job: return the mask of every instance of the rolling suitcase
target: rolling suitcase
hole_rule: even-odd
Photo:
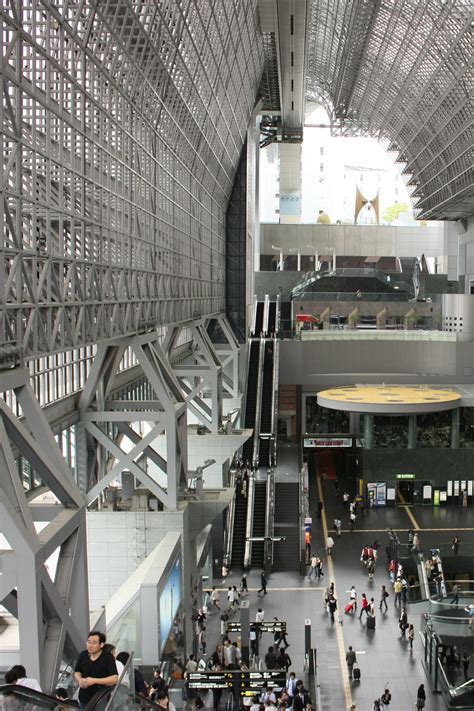
[[[374,616],[368,615],[367,618],[367,629],[375,629],[375,618]]]
[[[361,677],[361,675],[360,668],[356,665],[354,665],[353,670],[353,677],[354,681],[360,681]]]
[[[348,614],[353,612],[353,604],[354,603],[350,602],[345,606],[344,611],[345,612],[343,613]]]

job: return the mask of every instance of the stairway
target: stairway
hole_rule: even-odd
[[[265,537],[266,494],[267,488],[267,481],[257,481],[254,484],[254,495],[253,518],[252,537]],[[264,541],[252,541],[252,548],[251,563],[252,567],[258,567],[263,569],[264,561]]]
[[[292,331],[292,302],[282,302],[280,308],[280,324],[279,329],[282,331]]]
[[[299,567],[299,485],[297,481],[293,483],[275,483],[274,537],[284,536],[287,540],[273,543],[273,571],[297,571]]]
[[[243,568],[244,564],[246,530],[247,518],[247,497],[236,491],[234,506],[234,523],[232,545],[231,564],[232,568]]]

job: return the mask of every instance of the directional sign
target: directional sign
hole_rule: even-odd
[[[261,691],[264,683],[267,685],[267,688],[284,688],[286,683],[286,675],[284,670],[269,670],[267,671],[245,671],[238,674],[237,679],[241,696],[252,696],[257,692]]]
[[[234,680],[235,672],[215,671],[209,671],[207,672],[192,672],[188,674],[189,687],[195,689],[221,689],[232,688],[234,684]]]
[[[233,688],[237,687],[238,691],[241,696],[252,696],[261,690],[264,683],[270,688],[283,688],[286,683],[286,677],[285,670],[249,671],[234,670],[232,671],[213,671],[193,672],[188,674],[189,687],[195,689],[219,689]]]
[[[274,634],[277,632],[282,632],[286,633],[286,621],[282,621],[275,621],[263,622],[259,623],[255,622],[250,623],[250,629],[259,629],[261,633],[270,633]],[[226,626],[226,630],[228,633],[233,632],[237,633],[241,631],[241,623],[238,621],[228,621]]]

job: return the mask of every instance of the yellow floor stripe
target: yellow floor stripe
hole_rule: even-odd
[[[342,675],[344,691],[346,702],[346,707],[351,706],[353,702],[352,698],[351,687],[345,657],[345,646],[342,627],[338,622],[335,622],[341,671]],[[321,480],[318,473],[317,481],[319,497],[323,503],[322,516],[322,521],[324,540],[325,542],[328,536],[328,529],[326,515],[325,511],[326,507],[324,500]],[[327,562],[329,579],[334,582],[336,597],[339,605],[339,596],[337,595],[334,568],[331,556],[327,556]],[[342,610],[338,610],[339,616]]]
[[[415,518],[407,505],[403,505],[402,507],[405,511],[413,524],[415,530],[420,530],[420,528]],[[402,504],[406,504],[405,500],[403,496],[399,490],[398,495],[399,497],[402,502]]]

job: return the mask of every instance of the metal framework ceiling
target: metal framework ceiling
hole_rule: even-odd
[[[335,125],[356,129],[389,143],[389,150],[398,152],[398,160],[406,164],[402,172],[411,177],[412,195],[420,218],[446,220],[460,219],[474,214],[473,113],[472,25],[474,17],[472,0],[312,0],[308,32],[306,92],[308,100],[321,100],[332,109],[331,119]]]
[[[71,348],[225,310],[225,216],[263,69],[264,58],[255,0],[210,3],[199,0],[9,0],[0,4],[2,105],[0,111],[0,220],[3,228],[0,249],[0,344],[15,344],[26,357]]]

